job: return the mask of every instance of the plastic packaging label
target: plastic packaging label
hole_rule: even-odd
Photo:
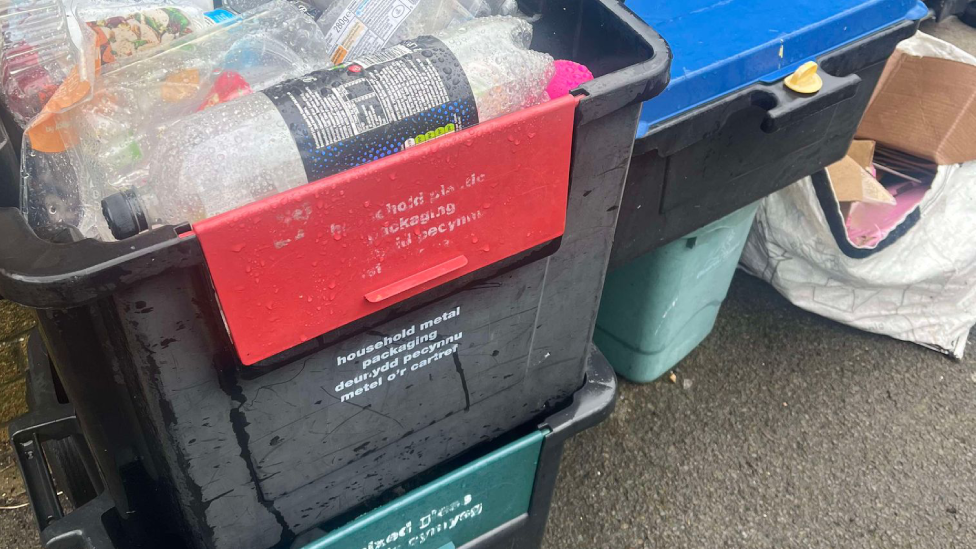
[[[354,50],[369,52],[382,49],[400,26],[418,6],[420,0],[362,0],[348,6],[328,31],[326,39],[333,49],[331,60],[336,64],[342,64]]]
[[[196,27],[201,24],[189,17],[183,10],[170,7],[161,7],[122,15],[104,18],[88,22],[88,27],[94,32],[101,62],[107,63],[139,53],[152,50],[201,29]],[[231,12],[224,10],[215,10],[207,14],[207,19],[201,20],[209,24],[235,17]],[[215,15],[225,18],[217,20]]]
[[[313,181],[394,153],[437,137],[478,124],[478,114],[472,91],[461,66],[448,48],[435,38],[423,37],[357,63],[335,69],[315,72],[305,77],[280,84],[265,91],[291,129],[306,170],[308,181]]]
[[[212,11],[211,11],[204,14],[205,16],[216,23],[221,23],[226,21],[230,21],[238,17],[237,15],[225,9],[217,9]]]

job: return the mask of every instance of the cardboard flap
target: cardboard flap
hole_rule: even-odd
[[[838,202],[860,202],[878,204],[896,204],[896,200],[885,188],[850,156],[846,156],[843,160],[828,167],[827,171],[830,182]]]
[[[890,61],[883,79],[858,131],[858,137],[877,141],[881,144],[945,165],[976,160],[976,66],[952,60],[914,56],[897,50]]]
[[[876,147],[876,142],[869,140],[858,140],[856,139],[852,141],[847,154],[854,161],[863,168],[868,169],[872,166],[874,159]]]

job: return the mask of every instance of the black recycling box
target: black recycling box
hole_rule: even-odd
[[[307,531],[293,541],[290,549],[326,549],[395,546],[440,549],[446,546],[467,549],[534,549],[542,546],[565,441],[574,435],[603,421],[614,410],[617,382],[611,367],[594,347],[587,362],[585,383],[572,397],[571,401],[535,424],[523,426],[490,443],[483,444],[331,520]],[[29,337],[29,412],[11,423],[10,434],[44,546],[65,549],[180,549],[186,545],[151,528],[134,528],[122,520],[103,487],[71,405],[63,402],[51,364],[37,332]],[[58,499],[57,490],[63,490],[70,509]]]
[[[615,0],[568,0],[521,5],[524,12],[542,15],[534,25],[533,49],[585,64],[597,77],[568,96],[497,119],[195,224],[158,228],[118,242],[40,240],[17,210],[0,208],[0,213],[0,295],[38,310],[40,332],[105,487],[98,500],[115,508],[120,530],[153,531],[159,539],[175,538],[193,548],[223,549],[285,547],[299,534],[338,516],[424,471],[554,411],[581,387],[641,103],[667,86],[670,51],[658,35]],[[353,219],[341,233],[319,234],[311,223],[328,223],[318,208],[330,198],[360,199],[364,188],[382,193],[365,202],[396,217],[378,236],[388,251],[387,260],[373,265],[354,251],[373,227]],[[412,188],[408,174],[440,174],[445,161],[458,168],[447,177],[416,178],[424,200],[398,197]],[[344,262],[298,260],[316,243]],[[362,284],[331,284],[330,276],[352,272]],[[272,256],[278,250],[298,250],[292,258]],[[228,277],[261,271],[240,283]],[[425,234],[437,245],[415,246]],[[456,239],[443,236],[464,223]],[[220,239],[248,238],[241,244]]]

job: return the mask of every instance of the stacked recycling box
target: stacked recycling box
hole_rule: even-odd
[[[666,86],[670,56],[667,45],[646,25],[614,0],[569,0],[552,3],[522,3],[522,12],[538,15],[531,48],[586,65],[597,77],[572,93],[192,225],[161,227],[118,242],[41,240],[15,209],[0,209],[0,232],[11,237],[0,244],[0,295],[38,310],[40,335],[67,400],[12,430],[46,544],[53,547],[64,535],[84,538],[94,523],[107,538],[136,536],[172,547],[239,548],[288,547],[305,532],[332,531],[419,478],[436,483],[446,462],[461,467],[529,447],[539,451],[536,489],[553,480],[559,451],[547,455],[545,439],[581,423],[560,419],[591,383],[613,387],[604,376],[589,373],[590,342],[641,103]],[[101,494],[65,516],[50,497],[52,484],[31,446],[79,434],[88,445]],[[355,211],[342,231],[333,234],[331,212]],[[516,513],[506,518],[524,526],[540,523]],[[452,218],[435,220],[438,206]],[[461,498],[458,511],[476,503]],[[483,520],[478,529],[503,525]],[[546,519],[541,507],[528,514]]]

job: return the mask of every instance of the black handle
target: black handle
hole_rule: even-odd
[[[65,514],[60,504],[51,473],[42,448],[43,442],[81,436],[81,431],[71,404],[62,404],[29,412],[10,423],[9,431],[18,465],[23,476],[28,497],[40,531],[42,543],[46,549],[114,549],[115,545],[104,527],[103,516],[115,507],[108,493],[103,493],[69,513]],[[95,466],[86,446],[79,456],[84,462],[86,470],[95,471]],[[100,489],[100,479],[92,478],[93,485]]]
[[[163,227],[120,242],[105,242],[89,239],[62,244],[40,239],[33,231],[20,211],[15,208],[0,208],[0,278],[0,296],[31,308],[67,308],[84,304],[111,293],[123,286],[173,268],[203,263],[202,251],[194,235],[179,237],[174,227]]]
[[[788,89],[782,85],[774,85],[766,86],[767,92],[775,101],[775,106],[767,109],[767,113],[762,125],[763,132],[772,133],[783,127],[793,124],[849,99],[855,96],[861,83],[861,79],[856,73],[843,77],[835,77],[825,73],[820,73],[823,80],[823,88],[815,94],[801,94]]]
[[[637,140],[634,149],[634,157],[657,149],[661,156],[669,156],[685,148],[708,138],[722,129],[731,116],[746,109],[759,108],[767,111],[760,128],[767,133],[773,133],[779,129],[799,122],[828,108],[854,97],[861,83],[860,77],[856,74],[839,77],[832,76],[821,71],[824,87],[815,94],[800,94],[787,89],[781,81],[771,84],[755,84],[698,108],[667,120],[651,129],[646,136]]]

